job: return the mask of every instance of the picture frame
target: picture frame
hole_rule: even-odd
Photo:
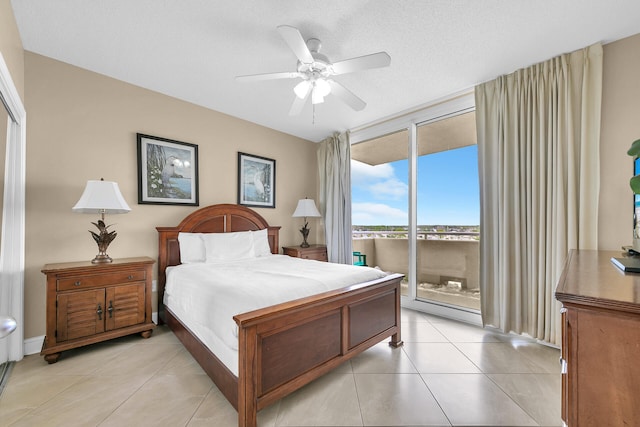
[[[199,206],[198,160],[198,146],[194,144],[148,135],[137,133],[138,181],[138,204],[145,204],[186,205]]]
[[[251,207],[256,207],[275,208],[276,184],[276,160],[240,152],[238,152],[238,204]]]

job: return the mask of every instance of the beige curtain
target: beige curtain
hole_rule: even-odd
[[[325,238],[329,261],[339,263],[352,264],[353,260],[352,253],[351,194],[350,165],[350,143],[348,133],[336,134],[322,141],[319,145],[317,154],[320,186],[319,190],[320,210],[325,222]]]
[[[602,47],[598,44],[572,53],[563,55],[478,86],[475,90],[481,203],[481,310],[484,324],[509,332],[523,334],[555,344],[560,344],[560,308],[553,294],[569,249],[597,249],[597,220],[599,185],[599,144],[602,77]]]

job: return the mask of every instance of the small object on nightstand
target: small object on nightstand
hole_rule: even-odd
[[[291,246],[283,247],[283,254],[293,257],[328,262],[327,250],[326,245],[310,245],[306,249],[299,246]]]

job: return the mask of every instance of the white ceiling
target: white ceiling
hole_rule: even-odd
[[[24,49],[312,141],[319,141],[334,132],[347,130],[412,109],[523,67],[599,42],[611,42],[640,32],[640,1],[636,0],[336,0],[315,1],[310,0],[11,0]],[[390,67],[338,76],[334,78],[368,103],[364,111],[354,112],[332,95],[315,108],[315,124],[311,106],[307,105],[300,116],[291,117],[287,114],[294,97],[295,80],[278,80],[249,83],[236,82],[234,76],[281,71],[295,71],[296,58],[275,28],[284,24],[298,27],[305,39],[315,37],[322,41],[322,52],[333,62],[385,50],[392,57]]]

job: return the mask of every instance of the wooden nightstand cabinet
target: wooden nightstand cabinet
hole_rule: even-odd
[[[42,271],[46,276],[46,335],[41,353],[47,362],[56,363],[62,351],[139,332],[143,338],[149,338],[155,325],[151,320],[152,268],[155,261],[147,256],[138,258],[114,259],[112,263],[96,264],[85,262],[50,264],[45,265]]]
[[[307,248],[303,248],[299,246],[289,246],[283,247],[283,254],[288,256],[321,261],[328,261],[327,250],[326,245],[311,245]]]

